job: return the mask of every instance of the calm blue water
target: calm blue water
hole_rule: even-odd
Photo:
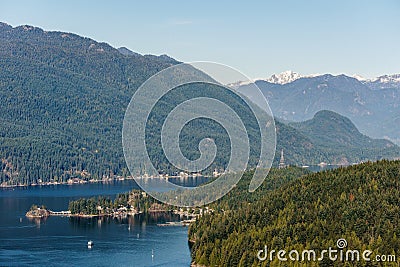
[[[32,204],[43,204],[52,210],[66,210],[70,200],[99,195],[108,195],[113,196],[137,187],[133,180],[128,180],[102,184],[66,185],[5,189],[0,189],[0,266],[45,266],[185,266],[189,266],[191,261],[187,238],[187,227],[158,227],[157,223],[175,220],[179,220],[179,216],[170,214],[147,215],[143,214],[125,219],[120,220],[109,218],[98,219],[94,218],[90,219],[58,217],[51,216],[45,220],[30,220],[25,217],[26,212]],[[87,240],[93,240],[94,244],[93,248],[87,249]]]

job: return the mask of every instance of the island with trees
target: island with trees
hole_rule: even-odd
[[[82,198],[75,200],[69,202],[68,210],[64,211],[53,211],[46,208],[46,206],[33,204],[30,209],[26,214],[26,217],[31,218],[45,218],[49,216],[87,217],[85,218],[96,217],[120,217],[133,216],[137,214],[148,213],[156,213],[171,212],[190,219],[184,221],[192,221],[202,213],[209,211],[207,209],[203,212],[203,209],[197,208],[177,208],[173,206],[162,203],[150,196],[144,191],[135,189],[129,192],[118,194],[113,200],[109,197],[101,196],[86,198]]]

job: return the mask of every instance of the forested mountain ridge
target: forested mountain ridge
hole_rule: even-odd
[[[75,177],[87,180],[120,175],[124,176],[129,175],[123,155],[121,140],[122,124],[126,108],[136,89],[148,78],[159,71],[179,62],[167,56],[141,55],[122,48],[116,49],[105,43],[100,43],[93,40],[70,33],[45,31],[29,25],[15,27],[0,23],[0,134],[0,185],[27,184],[45,182],[63,182]],[[277,150],[284,149],[286,164],[315,164],[322,161],[335,163],[344,157],[350,162],[370,159],[391,158],[399,154],[397,146],[379,151],[359,152],[368,148],[350,151],[342,150],[330,150],[322,146],[315,136],[309,136],[292,127],[277,121]],[[164,100],[154,112],[149,121],[148,147],[150,156],[158,169],[163,172],[173,172],[161,150],[160,139],[156,134],[169,110],[175,105],[187,99],[197,96],[219,97],[223,102],[228,102],[236,106],[239,113],[246,114],[245,109],[237,100],[228,98],[215,88],[197,86],[194,90],[176,90],[175,95],[167,96]],[[186,155],[194,160],[198,154],[198,141],[207,136],[215,140],[221,154],[211,168],[223,169],[227,162],[222,156],[230,151],[229,140],[224,130],[208,121],[200,121],[189,125],[182,130],[182,147]],[[245,123],[249,128],[250,139],[257,136],[257,126],[251,118],[245,117]],[[253,149],[252,164],[256,161],[257,149]],[[255,141],[253,147],[260,145]],[[333,133],[339,129],[332,129]]]
[[[312,119],[298,123],[289,123],[289,125],[297,129],[306,135],[312,137],[322,145],[327,144],[335,144],[335,146],[367,147],[372,149],[377,148],[393,147],[395,145],[386,139],[376,139],[374,140],[367,136],[360,133],[356,127],[351,121],[351,120],[334,112],[326,110],[322,110],[317,112]],[[336,129],[336,131],[332,131],[332,129]]]
[[[399,83],[394,84],[388,83],[383,84],[378,82],[386,76],[380,77],[377,81],[371,82],[364,82],[360,81],[355,78],[344,75],[338,75],[324,74],[290,80],[284,84],[279,84],[261,80],[255,82],[268,100],[274,116],[283,120],[298,122],[311,119],[318,111],[325,110],[331,110],[349,118],[357,127],[362,133],[375,138],[384,138],[399,142],[400,130],[399,126],[400,110],[400,94]],[[240,89],[245,89],[247,85],[242,85]]]
[[[0,174],[2,181],[26,183],[42,181],[64,181],[70,177],[79,177],[83,170],[88,170],[91,175],[99,178],[115,173],[126,173],[121,144],[121,126],[126,107],[136,88],[149,77],[162,69],[178,62],[164,57],[133,55],[125,56],[107,44],[102,43],[70,33],[56,32],[47,32],[31,26],[21,26],[13,28],[3,22],[0,26],[0,76],[1,122],[0,127],[2,170]]]
[[[302,122],[288,124],[304,135],[313,140],[315,145],[321,149],[327,156],[329,162],[341,165],[347,165],[353,162],[387,158],[387,153],[391,154],[394,158],[399,158],[400,156],[396,145],[385,139],[373,139],[359,132],[351,120],[332,111],[323,110],[316,113],[312,119]]]
[[[341,238],[347,239],[348,249],[371,250],[374,255],[400,255],[400,243],[398,239],[400,232],[400,161],[381,161],[373,163],[369,162],[355,166],[305,175],[298,179],[290,179],[275,190],[270,191],[272,185],[266,186],[268,178],[253,198],[246,188],[246,179],[241,180],[236,188],[210,207],[214,210],[213,214],[205,214],[189,227],[189,238],[192,242],[192,260],[200,265],[211,266],[299,266],[300,262],[280,261],[275,257],[273,262],[267,260],[262,262],[257,259],[257,252],[267,245],[269,250],[303,251],[307,249],[321,250],[330,247],[336,247],[336,241]],[[300,266],[384,266],[378,262],[354,261],[345,263],[338,261],[334,262],[326,257],[321,261],[307,262]],[[289,175],[282,172],[277,179],[284,179]],[[398,266],[388,262],[386,266]]]

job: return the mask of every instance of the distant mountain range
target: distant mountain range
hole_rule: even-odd
[[[387,75],[383,75],[375,78],[368,79],[356,74],[352,76],[348,76],[356,79],[362,83],[367,85],[372,89],[398,88],[400,88],[400,74]],[[259,81],[264,81],[275,84],[285,84],[290,83],[298,79],[303,78],[311,78],[321,76],[323,75],[321,74],[302,75],[296,72],[290,71],[285,71],[279,74],[274,74],[270,77],[265,79],[260,78],[254,80]]]
[[[327,110],[323,110],[316,113],[312,119],[302,122],[282,123],[277,120],[277,135],[278,139],[277,146],[277,152],[283,149],[289,161],[287,163],[296,165],[303,164],[316,164],[320,162],[327,162],[338,165],[346,165],[367,160],[375,160],[388,157],[389,154],[394,158],[399,156],[398,146],[387,140],[383,139],[373,139],[359,132],[353,123],[347,118],[337,113]]]
[[[180,62],[168,56],[141,55],[126,48],[116,49],[107,44],[70,33],[60,32],[50,32],[28,25],[15,27],[0,22],[0,184],[25,184],[45,182],[64,182],[71,178],[79,178],[84,180],[99,179],[116,175],[129,175],[124,159],[121,141],[122,124],[126,108],[136,89],[148,78],[159,71]],[[337,114],[324,111],[306,124],[314,125],[312,130],[299,124],[288,124],[276,121],[278,151],[284,150],[286,163],[299,165],[306,164],[315,164],[323,161],[331,163],[347,163],[397,157],[400,153],[400,148],[389,141],[362,138],[361,142],[355,142],[361,135],[350,121]],[[194,97],[206,96],[216,98],[232,106],[243,119],[252,144],[250,163],[254,166],[259,145],[257,126],[253,118],[249,116],[242,102],[218,89],[200,85],[190,90],[180,88],[164,98],[154,109],[149,119],[146,135],[149,155],[159,172],[171,173],[177,170],[169,165],[160,145],[160,133],[163,122],[171,109],[180,103]],[[226,153],[230,152],[229,138],[224,130],[215,123],[205,120],[189,123],[182,131],[181,152],[191,160],[199,157],[198,142],[207,137],[213,138],[218,148],[217,159],[210,168],[224,168],[227,163]],[[258,81],[264,93],[273,92],[269,98],[277,114],[282,85]],[[321,76],[312,79],[320,79],[319,83],[341,87],[333,81],[349,80],[348,84],[357,84],[357,91],[363,92],[365,85],[352,78]],[[318,135],[318,124],[328,126],[324,130],[332,139]],[[310,87],[314,88],[311,78],[300,78],[286,85],[310,81]],[[354,88],[347,88],[350,96]],[[364,94],[359,100],[364,102]],[[279,160],[279,153],[275,161]]]
[[[310,119],[320,110],[330,110],[338,113],[351,119],[362,133],[375,138],[385,138],[400,143],[400,74],[390,75],[386,75],[373,79],[364,79],[359,77],[355,78],[344,75],[339,75],[335,76],[330,74],[302,76],[296,73],[288,71],[264,80],[257,80],[256,83],[262,91],[268,100],[274,115],[285,121],[302,121]],[[245,90],[247,85],[239,83],[232,84],[240,90]]]
[[[400,74],[394,74],[392,75],[385,75],[372,79],[365,79],[363,78],[359,79],[362,83],[366,84],[369,88],[378,90],[379,89],[386,89],[395,88],[400,89]]]

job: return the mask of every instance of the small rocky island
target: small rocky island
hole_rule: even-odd
[[[26,217],[31,218],[45,218],[51,215],[51,213],[44,205],[40,206],[40,207],[34,204],[34,205],[31,206],[30,210],[26,213]]]
[[[52,211],[43,206],[33,205],[26,214],[26,217],[31,218],[46,218],[49,216],[57,216],[80,217],[88,218],[89,217],[124,217],[144,213],[158,213],[171,212],[180,215],[183,219],[182,223],[187,224],[194,221],[201,214],[210,212],[207,206],[205,209],[199,208],[176,209],[175,207],[162,203],[153,198],[148,196],[145,192],[138,190],[133,190],[126,193],[118,194],[114,200],[113,200],[108,197],[101,196],[89,198],[83,198],[76,200],[70,201],[67,211]]]

